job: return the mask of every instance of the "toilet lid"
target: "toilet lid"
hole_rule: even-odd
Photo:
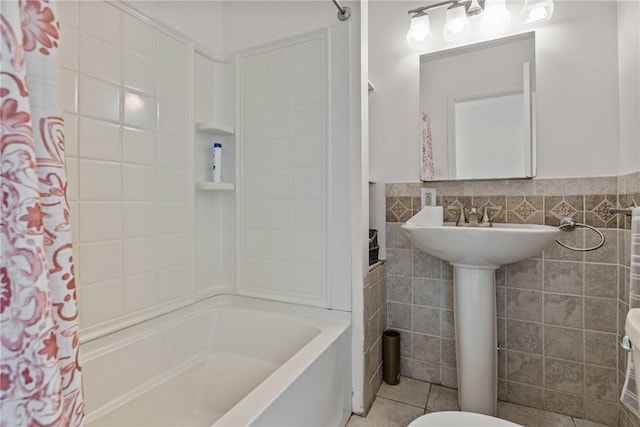
[[[408,427],[496,427],[522,427],[522,426],[505,420],[489,416],[475,413],[456,411],[446,411],[442,412],[436,412],[424,415],[411,422]]]

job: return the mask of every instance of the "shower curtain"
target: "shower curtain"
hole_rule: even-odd
[[[78,316],[74,275],[64,154],[64,130],[59,97],[59,28],[54,0],[3,0],[0,5],[1,58],[0,79],[0,160],[1,164],[0,281],[0,426],[83,426],[83,399],[81,383],[81,369],[78,362]]]

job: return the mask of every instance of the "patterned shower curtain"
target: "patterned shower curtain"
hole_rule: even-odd
[[[59,27],[54,0],[2,0],[0,4],[1,57],[0,80],[0,160],[1,164],[0,281],[0,426],[83,426],[83,398],[81,382],[81,369],[78,362],[78,315],[74,274],[64,154],[64,130],[59,97]]]

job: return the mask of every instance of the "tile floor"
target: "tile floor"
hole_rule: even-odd
[[[372,408],[366,418],[356,415],[352,415],[346,427],[405,427],[412,421],[423,414],[431,412],[459,410],[457,399],[457,390],[408,378],[402,377],[399,385],[393,386],[383,383],[378,392]],[[604,425],[568,416],[504,402],[498,402],[498,416],[502,418],[527,427],[605,427]]]

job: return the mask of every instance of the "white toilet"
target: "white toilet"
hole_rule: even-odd
[[[635,370],[636,384],[638,384],[640,374],[640,308],[633,308],[627,314],[625,324],[625,331],[626,335],[631,342],[631,348],[633,359],[633,363]],[[640,410],[640,399],[638,399],[638,405]],[[631,402],[626,402],[623,400],[624,403],[629,403]]]
[[[625,332],[630,341],[631,341],[633,354],[634,367],[638,367],[637,361],[640,361],[640,308],[635,308],[630,310],[627,314],[625,324]]]
[[[408,427],[524,427],[508,421],[493,417],[476,413],[456,411],[445,411],[443,412],[436,412],[424,415],[411,422]]]

